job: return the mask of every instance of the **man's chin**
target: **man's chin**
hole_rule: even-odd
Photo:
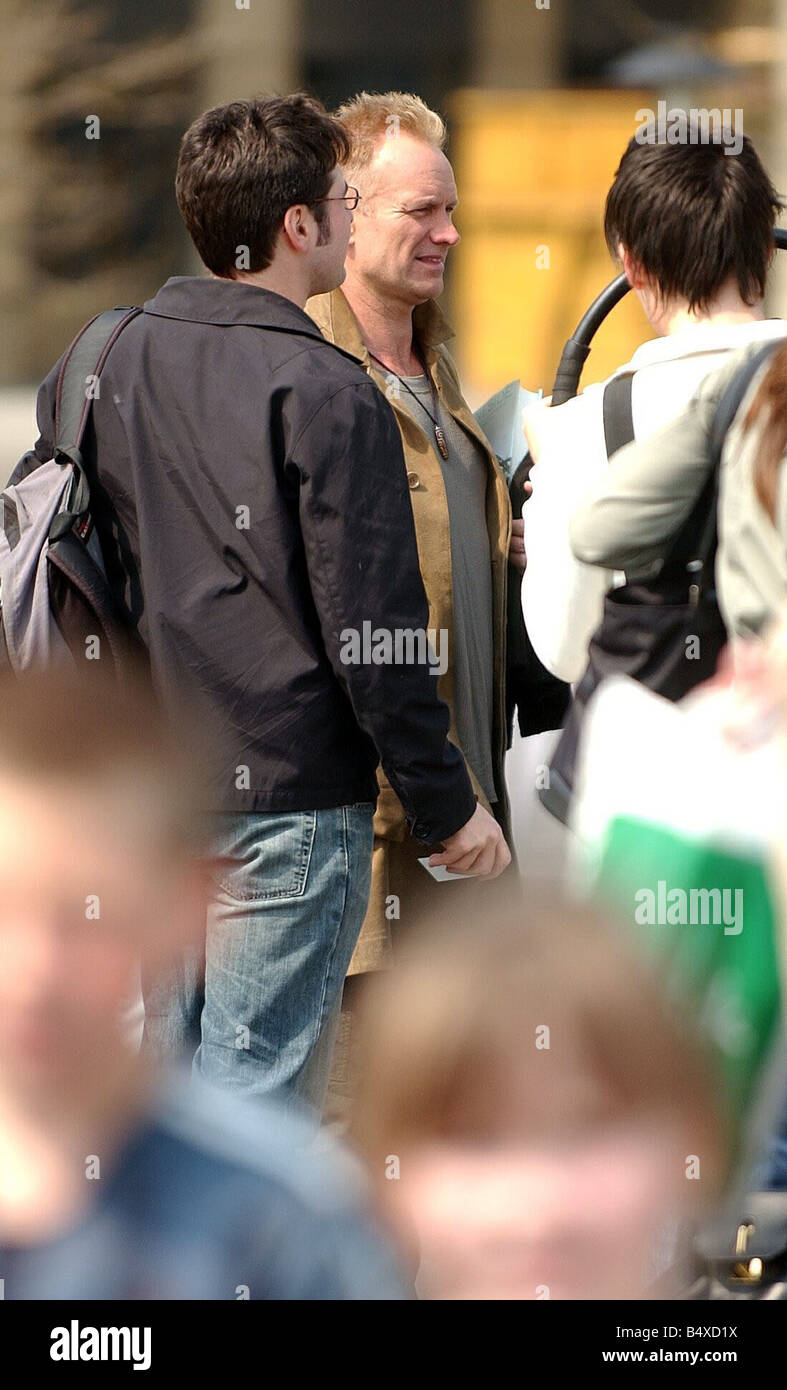
[[[316,286],[312,289],[310,297],[325,293],[329,293],[338,288],[343,284],[346,278],[346,268],[343,263],[340,269],[324,276],[320,278]]]
[[[413,279],[413,287],[418,287],[422,294],[422,299],[434,298],[442,294],[444,287],[444,269],[432,268],[421,264]]]

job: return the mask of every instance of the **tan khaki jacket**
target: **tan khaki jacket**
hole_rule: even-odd
[[[414,328],[441,405],[481,447],[488,464],[487,517],[493,581],[495,744],[493,751],[495,778],[500,800],[494,811],[508,833],[508,804],[502,775],[506,740],[504,704],[507,560],[511,529],[511,511],[505,479],[488,442],[462,396],[456,368],[444,344],[454,334],[435,301],[429,301],[414,310]],[[421,572],[429,605],[429,626],[447,632],[448,667],[438,679],[438,693],[448,706],[451,717],[449,737],[461,749],[455,725],[452,652],[454,640],[451,549],[449,517],[441,467],[432,442],[403,405],[388,396],[400,427],[410,488]],[[385,392],[388,379],[371,359],[362,339],[358,323],[341,289],[309,299],[305,309],[330,341],[356,356]],[[381,769],[377,769],[380,792],[374,826],[376,836],[402,841],[407,833],[403,808]],[[468,768],[478,800],[489,810],[489,803],[473,773]]]

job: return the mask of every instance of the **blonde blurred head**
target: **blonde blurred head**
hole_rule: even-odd
[[[532,1290],[551,1283],[554,1297],[636,1297],[646,1287],[641,1265],[663,1222],[677,1212],[695,1214],[717,1197],[725,1176],[728,1149],[724,1125],[713,1099],[713,1077],[687,1020],[669,1009],[654,973],[619,931],[590,913],[553,901],[481,923],[435,925],[366,999],[361,1055],[366,1058],[352,1136],[368,1162],[393,1224],[424,1260],[426,1297],[538,1297]],[[686,1159],[698,1155],[703,1180],[687,1182]],[[594,1259],[605,1265],[594,1286]]]

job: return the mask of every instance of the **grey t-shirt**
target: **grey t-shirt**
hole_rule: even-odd
[[[398,398],[425,431],[434,448],[442,469],[449,513],[452,560],[454,651],[448,654],[453,667],[457,734],[467,761],[491,804],[497,800],[492,755],[494,716],[493,679],[493,605],[491,560],[486,513],[488,472],[486,460],[479,446],[467,435],[448,412],[441,410],[426,375],[401,378],[405,385]],[[438,420],[446,441],[449,457],[444,460],[439,451],[430,414]]]

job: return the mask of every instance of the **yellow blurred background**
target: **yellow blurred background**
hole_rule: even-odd
[[[261,91],[310,90],[332,107],[358,90],[413,89],[446,116],[460,199],[457,223],[463,239],[450,258],[445,306],[457,332],[454,347],[470,404],[475,406],[511,378],[549,392],[562,347],[588,305],[615,273],[601,235],[605,196],[640,109],[659,103],[739,109],[778,187],[787,187],[781,136],[785,118],[787,0],[696,0],[690,10],[679,0],[396,0],[167,0],[4,0],[4,42],[0,55],[0,146],[3,194],[0,206],[0,437],[8,468],[32,437],[31,401],[35,385],[85,319],[114,303],[143,303],[167,276],[198,270],[175,207],[172,183],[180,135],[195,114],[211,105]],[[601,380],[651,333],[634,298],[629,295],[607,319],[596,338],[582,381]],[[786,304],[787,267],[777,267],[767,312],[780,313]],[[100,119],[100,139],[87,137],[88,121]]]
[[[620,156],[635,128],[634,113],[642,107],[655,107],[653,94],[561,90],[538,93],[459,91],[451,100],[450,112],[460,208],[457,220],[463,239],[454,255],[453,305],[459,355],[472,382],[473,392],[484,399],[510,378],[520,377],[528,389],[549,388],[562,347],[581,315],[616,271],[610,260],[602,230],[604,200]],[[588,369],[596,380],[610,374],[649,333],[636,297],[629,295],[604,322],[594,342]]]

